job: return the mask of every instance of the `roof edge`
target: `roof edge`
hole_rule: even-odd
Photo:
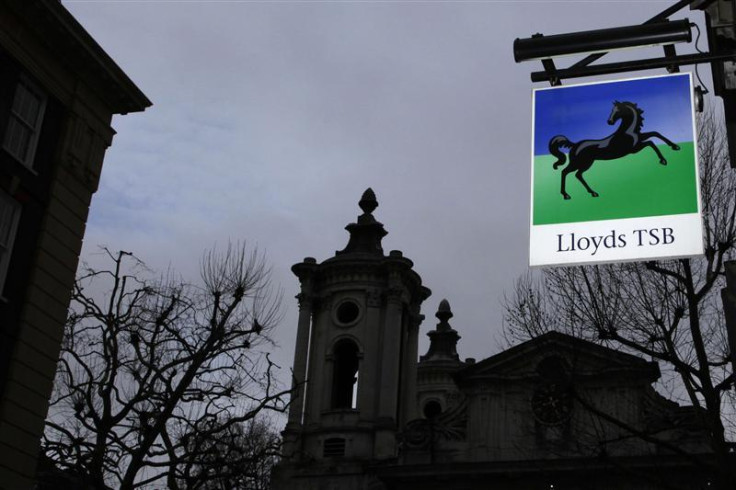
[[[151,106],[152,102],[147,97],[87,31],[58,0],[41,0],[37,2],[27,2],[27,0],[10,0],[10,3],[17,12],[28,15],[34,7],[44,9],[50,18],[58,22],[62,29],[58,30],[57,34],[67,38],[66,40],[79,48],[77,55],[81,55],[89,63],[98,68],[91,73],[95,78],[96,85],[104,87],[117,89],[117,97],[111,97],[109,93],[100,94],[100,98],[111,108],[114,114],[126,114],[132,112],[140,112]]]

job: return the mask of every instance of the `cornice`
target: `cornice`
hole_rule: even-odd
[[[46,49],[61,61],[76,76],[82,78],[89,84],[96,94],[114,114],[123,114],[142,111],[153,104],[125,73],[65,8],[58,0],[1,0],[0,6],[7,8],[25,22],[24,28],[32,32],[43,44]]]

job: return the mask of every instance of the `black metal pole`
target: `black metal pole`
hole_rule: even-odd
[[[670,21],[641,25],[620,27],[553,35],[549,36],[535,35],[529,38],[515,40],[513,44],[514,59],[518,62],[535,59],[547,59],[570,54],[577,54],[587,52],[603,52],[620,49],[656,45],[663,45],[681,42],[692,42],[690,22],[685,20]]]
[[[716,54],[707,53],[703,54],[680,55],[673,57],[638,60],[613,63],[578,67],[573,66],[566,69],[557,69],[555,73],[556,78],[560,80],[566,79],[600,75],[633,71],[673,67],[733,59],[736,59],[736,53]],[[531,72],[531,78],[532,82],[541,82],[549,80],[549,74],[545,71]]]
[[[681,0],[643,23],[646,24],[660,22],[666,19],[671,15],[677,12],[686,6],[693,3],[698,0]],[[606,53],[596,53],[590,55],[583,59],[571,65],[571,68],[586,66],[608,54]],[[699,8],[703,9],[716,0],[708,0],[699,7]]]

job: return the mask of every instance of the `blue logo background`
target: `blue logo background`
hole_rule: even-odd
[[[549,153],[548,145],[551,138],[562,134],[574,143],[584,139],[602,139],[614,132],[620,123],[608,125],[607,120],[615,101],[636,103],[643,112],[642,132],[657,131],[677,143],[693,141],[693,135],[690,79],[688,73],[660,77],[563,87],[534,91],[535,107],[534,155],[544,155]]]

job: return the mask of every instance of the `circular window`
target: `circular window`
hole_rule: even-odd
[[[347,300],[340,303],[335,310],[335,318],[338,324],[345,325],[350,325],[357,321],[360,314],[360,308],[357,303],[351,300]]]
[[[536,390],[531,399],[531,403],[532,411],[537,421],[547,425],[560,425],[567,421],[570,417],[572,409],[572,399],[569,393],[556,387],[555,385],[550,385]]]
[[[424,406],[423,411],[425,418],[430,419],[430,420],[436,418],[442,411],[440,403],[434,400],[427,402]]]

